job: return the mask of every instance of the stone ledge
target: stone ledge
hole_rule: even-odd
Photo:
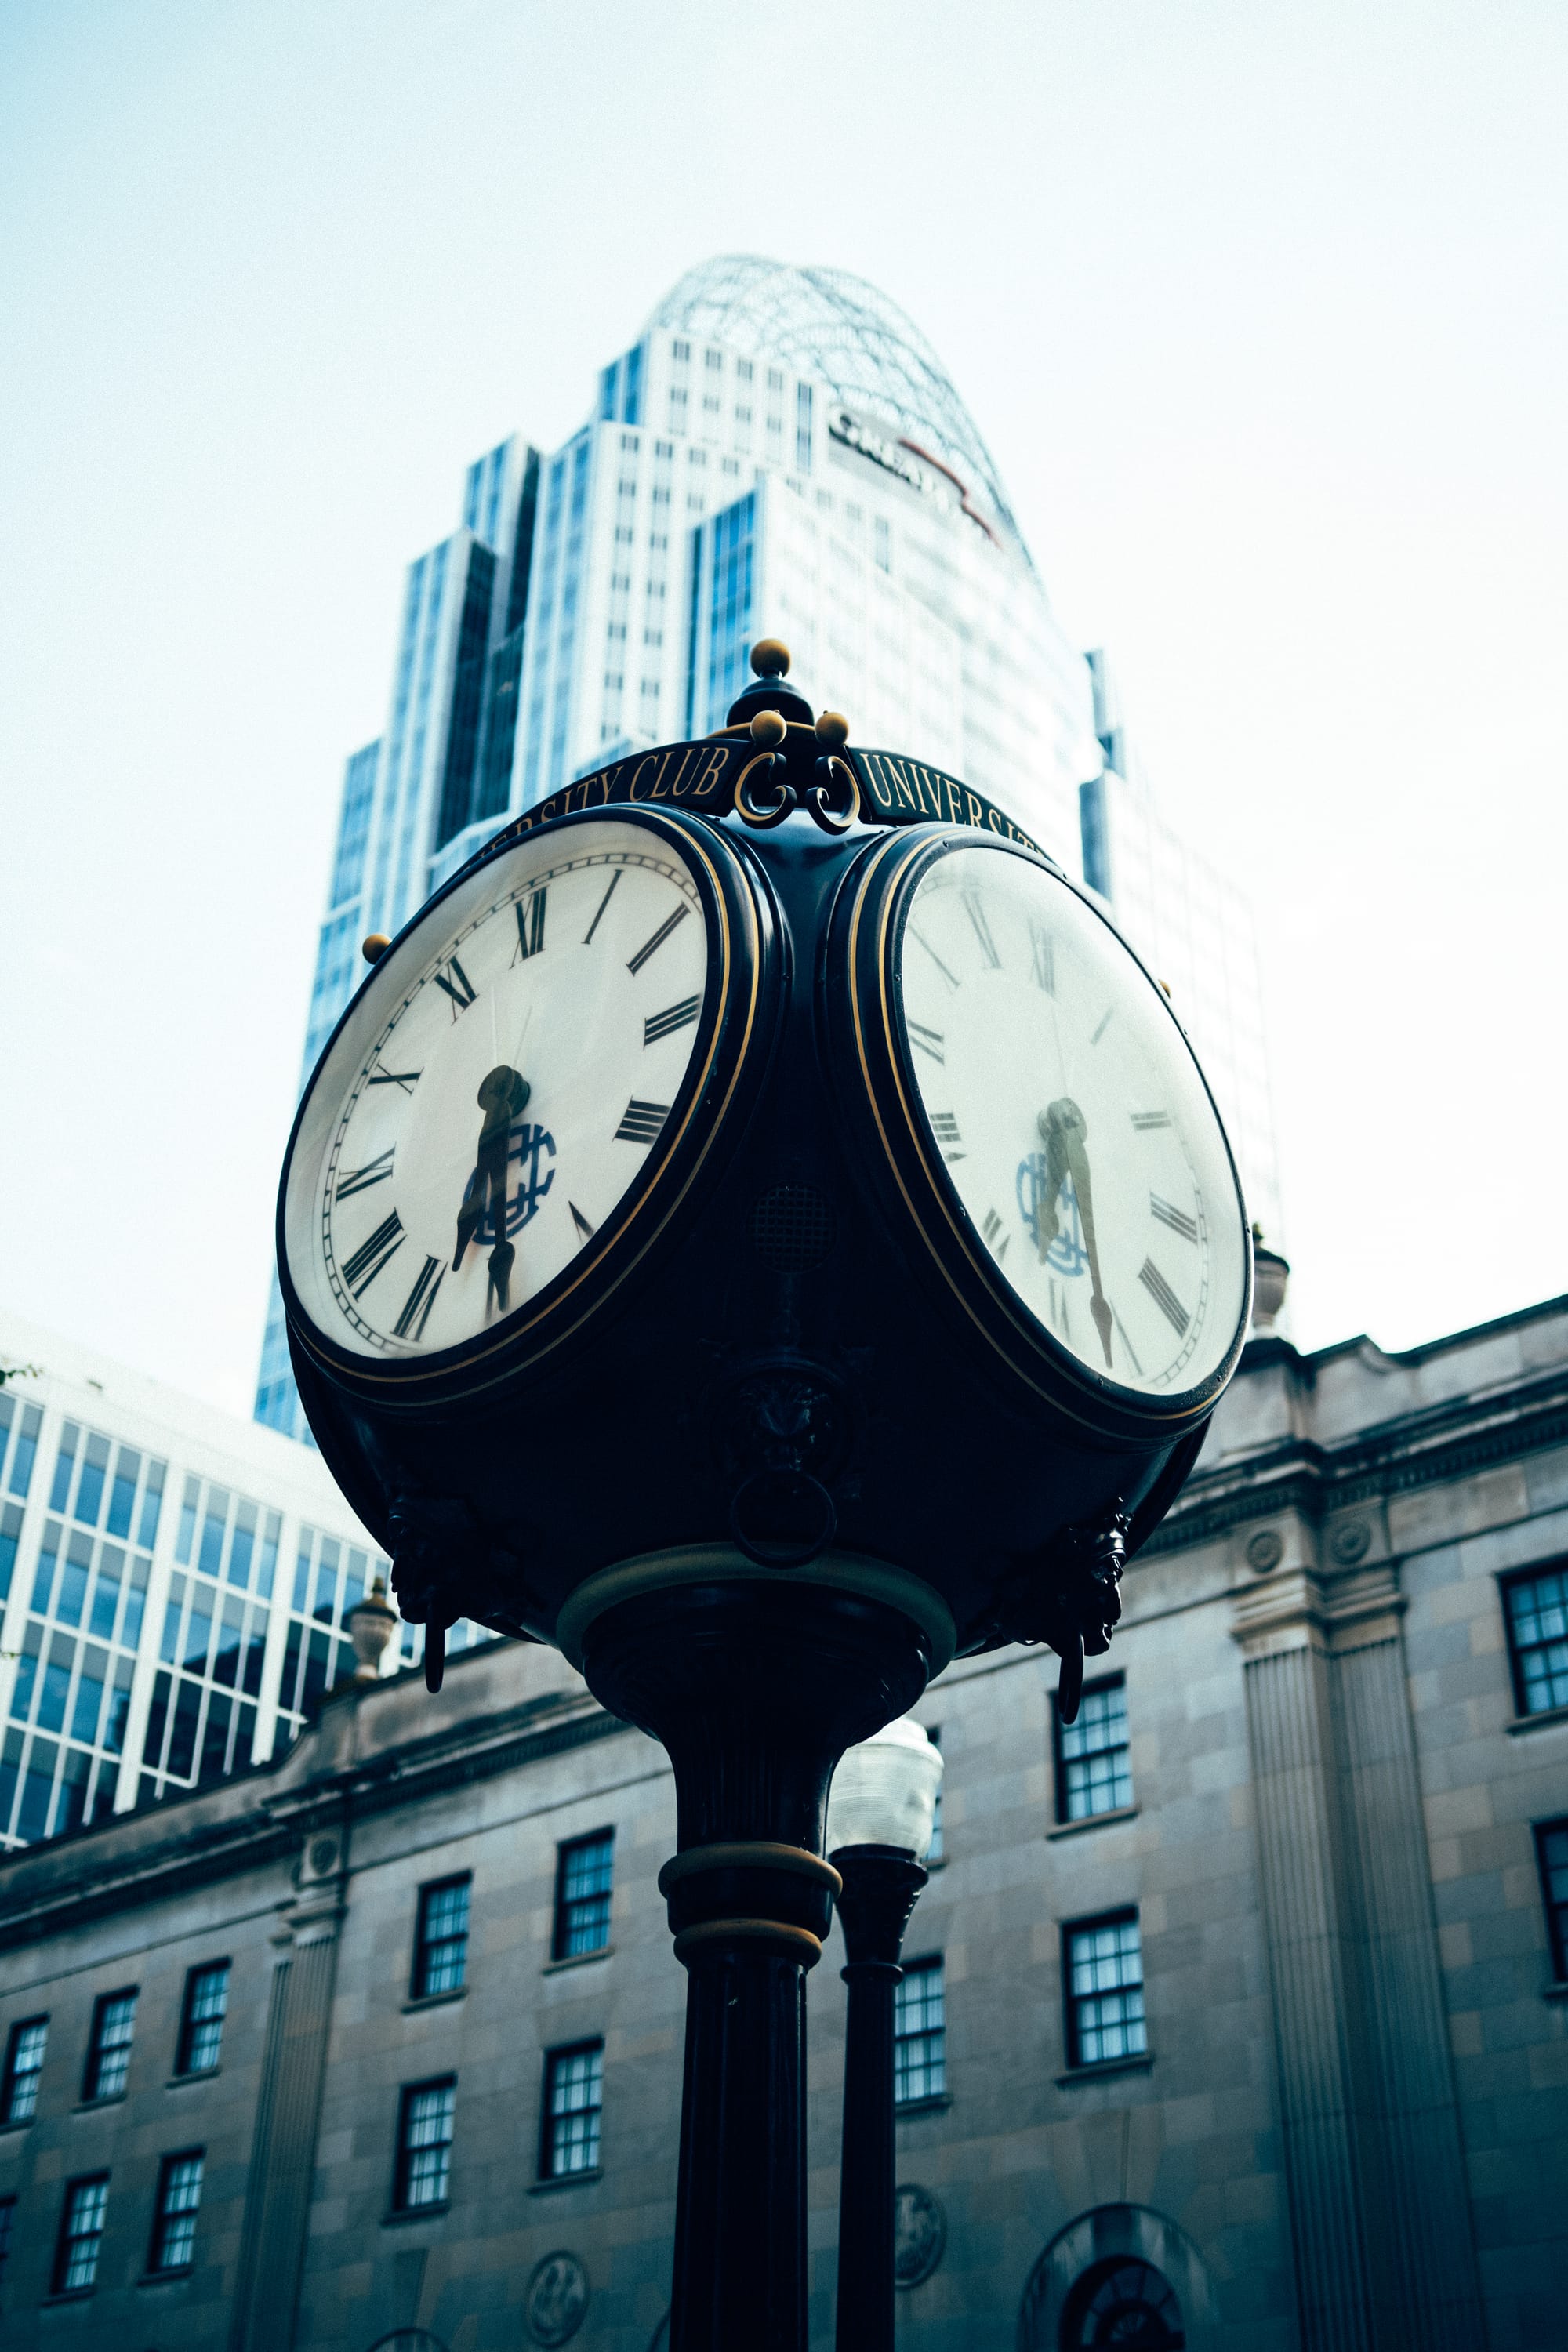
[[[1532,1732],[1545,1727],[1568,1726],[1568,1705],[1515,1717],[1503,1727],[1507,1733],[1513,1736]]]
[[[450,2210],[449,2200],[442,2200],[426,2205],[393,2210],[382,2217],[381,2227],[398,2226],[444,2216]]]
[[[1047,1841],[1058,1840],[1088,1831],[1131,1821],[1137,1816],[1141,1808],[1135,1803],[1129,1806],[1112,1809],[1074,1821],[1058,1823],[1043,1832]]]
[[[1103,2061],[1071,2068],[1055,2077],[1056,2086],[1063,2088],[1077,2086],[1096,2080],[1131,2073],[1149,2071],[1154,2063],[1154,2055],[1152,2052],[1116,2060]]]
[[[466,1999],[468,1988],[466,1984],[446,1991],[411,1998],[402,2004],[402,2013],[406,2014],[419,2012],[457,2002]]]
[[[581,1967],[595,1962],[605,1960],[613,1956],[616,1948],[613,1945],[605,1945],[589,1951],[551,1959],[542,1965],[542,1973],[549,1974]]]
[[[943,2092],[918,2100],[900,2104],[895,2106],[895,2120],[900,2120],[910,2116],[944,2112],[952,2105],[952,2094]]]
[[[536,2181],[530,2185],[528,2194],[534,2195],[548,2193],[598,2182],[604,2178],[602,2167],[595,2167]]]

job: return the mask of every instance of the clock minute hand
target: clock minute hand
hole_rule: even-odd
[[[1065,1179],[1071,1178],[1082,1228],[1091,1282],[1090,1315],[1100,1338],[1107,1370],[1112,1367],[1112,1309],[1102,1290],[1098,1253],[1090,1173],[1086,1142],[1087,1124],[1080,1109],[1070,1098],[1063,1097],[1051,1104],[1038,1118],[1037,1127],[1047,1148],[1047,1184],[1051,1202],[1049,1236],[1042,1239],[1042,1257],[1056,1234],[1055,1204]],[[1042,1216],[1041,1232],[1045,1237],[1045,1221]]]
[[[476,1098],[484,1113],[478,1143],[475,1166],[468,1180],[458,1217],[453,1270],[460,1268],[469,1243],[480,1234],[488,1219],[493,1214],[495,1238],[489,1256],[488,1292],[494,1292],[500,1312],[508,1308],[510,1277],[516,1253],[506,1234],[507,1176],[511,1126],[530,1099],[531,1087],[513,1067],[502,1065],[489,1071],[479,1086]]]

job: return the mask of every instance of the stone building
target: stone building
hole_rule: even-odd
[[[900,2018],[900,2337],[913,2352],[1121,2344],[1207,2352],[1522,2352],[1568,2339],[1568,1298],[1392,1357],[1363,1338],[1306,1357],[1272,1335],[1255,1339],[1179,1509],[1128,1573],[1126,1622],[1072,1732],[1054,1724],[1055,1660],[1018,1648],[956,1664],[921,1703],[947,1756],[943,1854],[912,1921]],[[0,2221],[7,2231],[0,2326],[15,2346],[484,2352],[536,2343],[642,2352],[661,2342],[669,2264],[684,1993],[653,1883],[675,1837],[671,1784],[660,1750],[604,1713],[552,1653],[495,1642],[457,1658],[438,1700],[411,1673],[341,1690],[291,1748],[249,1771],[10,1855],[0,1865]],[[842,2005],[836,1938],[810,1987],[814,2342],[831,2342]]]

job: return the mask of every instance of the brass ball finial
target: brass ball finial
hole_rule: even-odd
[[[772,709],[763,709],[755,713],[750,722],[749,730],[752,740],[763,748],[776,747],[784,742],[787,732],[787,724],[781,713]]]
[[[825,709],[816,719],[815,730],[817,740],[826,752],[839,751],[847,742],[849,730],[848,721],[842,714]]]
[[[374,931],[365,937],[362,942],[361,951],[365,962],[374,965],[390,947],[391,941],[387,935]]]
[[[785,676],[789,672],[791,659],[788,648],[778,638],[765,637],[757,642],[752,649],[750,657],[752,669],[758,677],[772,677]]]

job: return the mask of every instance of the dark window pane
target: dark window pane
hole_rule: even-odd
[[[55,1613],[63,1622],[73,1625],[79,1623],[85,1601],[88,1578],[92,1558],[92,1540],[79,1530],[73,1530],[68,1539],[67,1557],[55,1602]]]
[[[895,2102],[900,2105],[943,2094],[945,2090],[945,2003],[943,1962],[939,1958],[907,1966],[895,1991]]]
[[[149,2259],[150,2272],[161,2273],[190,2267],[205,2163],[203,2151],[195,2151],[164,2158],[161,2168],[154,2231]]]
[[[18,1661],[10,1710],[14,1720],[25,1723],[29,1711],[41,1654],[43,1630],[36,1622],[29,1622],[23,1638],[22,1654]]]
[[[48,1613],[62,1530],[58,1522],[48,1521],[46,1526],[36,1567],[31,1601],[31,1610],[39,1614]]]
[[[611,1908],[614,1833],[610,1830],[564,1844],[559,1849],[553,1957],[559,1959],[605,1948],[608,1944]]]
[[[1539,1860],[1555,1981],[1561,1983],[1568,1979],[1568,1819],[1539,1826],[1537,1832]]]
[[[1520,1712],[1530,1716],[1568,1706],[1568,1567],[1515,1580],[1507,1589],[1509,1626]]]
[[[227,1581],[243,1589],[249,1581],[258,1513],[256,1505],[242,1500],[237,1506],[227,1568]]]
[[[191,1602],[183,1645],[183,1663],[188,1671],[199,1674],[205,1672],[211,1636],[213,1597],[205,1585],[192,1583]]]
[[[160,1671],[155,1676],[142,1759],[146,1766],[155,1769],[160,1766],[165,1723],[171,1692],[172,1677],[168,1673]]]
[[[102,1731],[101,1744],[112,1755],[118,1756],[122,1751],[126,1722],[128,1717],[132,1675],[132,1663],[128,1657],[116,1662],[113,1690]],[[149,1739],[153,1728],[149,1723]],[[167,1676],[159,1678],[166,1683]],[[161,1721],[158,1734],[161,1739]]]
[[[105,2219],[109,2184],[107,2174],[90,2179],[75,2181],[68,2187],[52,2284],[56,2294],[82,2291],[94,2285]]]
[[[15,1505],[0,1507],[0,1602],[9,1596],[23,1521],[21,1508]]]
[[[50,1510],[62,1513],[66,1510],[80,1432],[77,1424],[67,1423],[64,1426],[57,1456],[49,1505]]]
[[[1066,1726],[1057,1717],[1058,1761],[1057,1791],[1058,1817],[1065,1822],[1081,1820],[1130,1806],[1132,1801],[1125,1687],[1121,1676],[1085,1688],[1077,1722]]]
[[[202,1691],[201,1685],[182,1676],[179,1681],[166,1769],[182,1779],[190,1777],[194,1762]]]
[[[203,1573],[216,1578],[219,1572],[230,1496],[226,1491],[214,1487],[209,1492],[203,1528],[198,1566]]]
[[[54,1742],[34,1737],[28,1755],[17,1822],[17,1834],[30,1843],[47,1834],[58,1749]]]
[[[243,1603],[230,1596],[224,1604],[220,1633],[212,1665],[212,1679],[225,1687],[234,1687],[237,1680],[242,1631],[245,1612]]]
[[[42,1415],[39,1407],[28,1405],[24,1411],[21,1428],[13,1449],[7,1484],[11,1493],[25,1499],[28,1492],[36,1456]]]
[[[180,2074],[209,2071],[218,2064],[226,2006],[229,1963],[224,1959],[192,1970],[188,1977],[175,2072]]]
[[[117,2095],[124,2090],[132,2046],[137,1993],[133,1988],[102,1997],[96,2005],[83,2096],[89,2100]]]
[[[226,1767],[229,1726],[233,1702],[226,1695],[214,1691],[209,1699],[203,1738],[198,1779],[204,1782],[222,1775]]]
[[[409,2087],[403,2093],[399,2121],[399,2140],[395,2203],[398,2210],[411,2210],[443,2202],[447,2200],[455,2104],[455,2082],[449,2081]]]
[[[68,1748],[65,1750],[53,1825],[53,1834],[59,1835],[78,1827],[85,1817],[91,1767],[91,1757],[81,1749]]]
[[[415,1998],[426,1998],[459,1989],[465,1981],[470,1884],[466,1878],[427,1887],[421,1890],[414,1985]]]
[[[1064,1932],[1068,2000],[1068,2043],[1070,2063],[1082,2065],[1107,2063],[1144,2053],[1146,2041],[1139,1923],[1134,1914],[1121,1914],[1068,1927]]]
[[[559,2178],[595,2168],[599,2160],[603,2074],[603,2049],[601,2043],[552,2053],[547,2056],[541,2171],[542,2179]]]
[[[93,1584],[89,1629],[100,1639],[112,1638],[120,1598],[125,1555],[113,1544],[101,1545],[97,1574]]]
[[[0,2088],[0,2120],[8,2126],[31,2121],[37,2111],[39,2084],[47,2041],[48,2020],[47,2016],[21,2021],[13,2027],[7,2043],[4,2082]]]
[[[133,1648],[138,1644],[151,1567],[151,1559],[139,1557],[132,1563],[130,1591],[127,1598],[120,1638],[126,1646]]]
[[[188,1475],[184,1484],[175,1548],[175,1558],[184,1566],[191,1562],[195,1543],[196,1517],[200,1496],[200,1481]]]
[[[71,1738],[90,1746],[96,1743],[98,1724],[103,1694],[107,1658],[102,1651],[89,1651],[84,1659],[83,1668],[79,1679],[70,1727]]]

